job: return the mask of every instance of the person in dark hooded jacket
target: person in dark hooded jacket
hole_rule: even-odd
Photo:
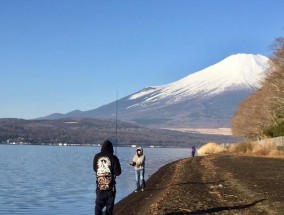
[[[121,174],[121,166],[119,160],[113,153],[113,147],[112,143],[107,139],[103,144],[100,153],[96,154],[93,160],[93,168],[96,173],[96,181],[97,185],[96,192],[96,198],[95,215],[101,215],[104,207],[106,207],[105,215],[113,215],[113,209],[115,200],[116,190],[115,186],[116,182],[115,183],[115,178]]]

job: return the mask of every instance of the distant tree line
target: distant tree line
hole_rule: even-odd
[[[213,141],[222,143],[235,142],[235,138],[229,136],[217,135],[209,135],[194,133],[181,132],[162,129],[155,129],[135,126],[135,125],[129,123],[118,121],[117,126],[115,122],[110,120],[90,119],[71,119],[49,120],[32,120],[10,119],[0,119],[0,143],[7,143],[7,139],[11,142],[25,142],[35,144],[63,143],[84,145],[85,144],[101,144],[104,140],[108,139],[116,143],[116,138],[118,145],[130,145],[137,144],[145,146],[155,145],[156,146],[173,146],[182,147],[199,146],[210,141]]]
[[[245,137],[248,140],[258,140],[267,137],[271,137],[284,136],[284,37],[279,37],[272,44],[273,55],[269,60],[268,73],[262,85],[262,87],[243,101],[238,108],[232,120],[232,131],[234,135]]]

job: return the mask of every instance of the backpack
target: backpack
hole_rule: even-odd
[[[97,181],[98,189],[101,190],[109,190],[113,188],[112,183],[113,185],[113,177],[111,171],[111,162],[109,158],[107,157],[100,157],[97,162],[97,172],[96,177],[97,175]]]
[[[99,190],[108,190],[112,189],[111,183],[112,185],[112,175],[106,174],[104,175],[97,176],[98,186]]]

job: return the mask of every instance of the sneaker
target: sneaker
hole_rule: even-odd
[[[144,189],[144,188],[142,188],[141,190],[143,193]]]
[[[138,192],[140,190],[135,190],[135,192]]]

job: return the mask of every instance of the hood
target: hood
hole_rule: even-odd
[[[103,144],[101,150],[101,152],[107,152],[113,154],[114,150],[113,152],[113,144],[108,140],[106,140]]]
[[[142,153],[140,154],[143,154],[143,148],[142,147],[138,147],[136,150],[136,152],[139,150],[141,150]]]

